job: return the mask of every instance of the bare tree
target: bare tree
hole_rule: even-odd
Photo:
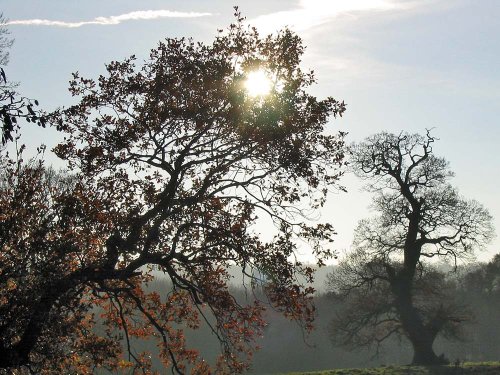
[[[413,364],[435,364],[443,361],[433,351],[433,342],[438,334],[457,337],[460,325],[468,316],[465,310],[454,302],[447,291],[450,286],[446,279],[422,260],[432,258],[450,258],[456,264],[457,260],[471,258],[475,249],[480,248],[493,237],[492,219],[487,210],[476,201],[462,198],[448,182],[453,175],[446,160],[433,154],[433,146],[436,139],[428,132],[424,135],[402,133],[398,135],[383,132],[370,137],[352,147],[351,163],[357,175],[368,181],[367,190],[374,193],[373,206],[378,215],[360,222],[355,233],[354,252],[343,260],[338,269],[329,277],[332,290],[349,301],[348,307],[333,322],[333,335],[336,341],[345,346],[354,347],[378,344],[394,334],[402,334],[411,342],[414,351]]]
[[[39,101],[21,96],[17,91],[18,84],[8,79],[7,74],[4,68],[9,63],[9,49],[13,44],[14,40],[10,37],[10,33],[6,26],[7,20],[0,12],[0,112],[1,132],[0,147],[4,146],[7,142],[14,140],[14,135],[18,129],[18,119],[22,119],[28,122],[31,122],[43,127],[46,127],[46,120],[42,112],[36,109]]]
[[[3,14],[4,13],[0,13],[0,66],[6,66],[9,60],[9,50],[13,43],[13,40],[10,36],[10,32],[5,26],[7,21]]]

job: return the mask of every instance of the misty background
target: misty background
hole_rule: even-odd
[[[372,367],[410,364],[413,354],[410,342],[403,338],[394,337],[385,341],[378,351],[373,347],[350,351],[334,346],[330,338],[331,319],[342,307],[342,303],[329,289],[327,283],[328,275],[335,270],[335,266],[326,266],[317,270],[314,286],[317,291],[314,298],[317,311],[314,331],[308,334],[295,322],[290,321],[268,306],[265,318],[268,324],[264,332],[264,336],[256,341],[260,348],[254,355],[250,374],[263,374],[323,370],[338,368]],[[446,274],[448,280],[454,285],[452,289],[458,301],[468,308],[471,321],[464,325],[463,341],[449,341],[439,335],[434,346],[437,355],[443,354],[451,363],[469,361],[479,362],[497,360],[500,352],[500,321],[497,314],[500,309],[500,253],[490,262],[474,263],[456,269],[452,266],[445,263],[438,265],[438,269]],[[197,349],[206,360],[213,361],[221,349],[219,341],[206,324],[202,324],[198,330],[185,330],[188,346]],[[251,303],[255,295],[260,300],[264,294],[254,293],[248,288],[244,288],[240,270],[231,269],[233,295],[242,303]],[[159,277],[149,285],[150,290],[157,291],[164,296],[171,288],[168,280]],[[155,351],[155,345],[152,341],[133,341],[134,351]],[[154,366],[159,370],[163,369],[160,363],[153,361]]]

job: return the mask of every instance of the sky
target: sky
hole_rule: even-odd
[[[326,0],[226,1],[186,0],[182,1],[154,0],[95,0],[79,1],[57,0],[0,0],[0,10],[9,21],[9,30],[15,39],[7,69],[9,79],[20,82],[19,90],[24,95],[38,99],[44,109],[49,110],[74,103],[67,90],[71,72],[79,71],[82,76],[97,77],[105,72],[104,65],[113,60],[121,60],[133,54],[143,59],[158,41],[168,37],[190,37],[209,44],[219,29],[227,27],[233,20],[233,6],[238,5],[250,24],[255,25],[263,36],[287,25],[299,34],[307,47],[302,66],[315,71],[318,82],[310,91],[319,97],[332,96],[347,103],[347,111],[342,119],[330,121],[328,132],[348,131],[348,142],[355,142],[382,130],[398,133],[402,131],[423,133],[430,128],[439,139],[434,149],[436,154],[446,158],[456,175],[452,182],[464,197],[477,200],[487,207],[494,218],[495,231],[500,234],[500,24],[500,0]],[[349,251],[355,226],[359,220],[374,213],[369,211],[370,195],[361,190],[361,182],[347,174],[341,182],[349,192],[331,194],[320,220],[331,222],[338,232],[334,246],[340,252]],[[60,139],[55,131],[30,127],[26,135],[25,142],[43,142],[50,148]],[[477,257],[484,262],[500,251],[500,241],[497,236]]]

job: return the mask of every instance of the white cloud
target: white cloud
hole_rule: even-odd
[[[253,25],[261,32],[266,33],[272,32],[280,29],[286,26],[291,28],[296,31],[303,31],[325,23],[338,16],[344,14],[349,14],[354,12],[371,11],[378,11],[400,9],[404,7],[401,3],[397,3],[392,0],[300,0],[298,8],[286,11],[283,11],[260,16],[250,22]]]
[[[181,12],[166,10],[147,10],[143,11],[136,11],[115,16],[105,17],[97,17],[90,21],[70,22],[55,20],[39,19],[13,20],[6,23],[9,25],[22,25],[45,26],[50,26],[72,28],[76,28],[87,25],[115,25],[126,21],[135,20],[149,20],[163,18],[190,18],[208,16],[212,15],[211,13],[189,12]]]

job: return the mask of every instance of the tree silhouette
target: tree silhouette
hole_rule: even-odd
[[[369,181],[367,190],[375,193],[373,208],[378,212],[377,216],[360,222],[355,232],[354,251],[340,265],[330,278],[331,289],[342,297],[347,298],[349,305],[332,323],[333,338],[339,343],[349,347],[365,346],[380,343],[394,334],[404,335],[411,342],[414,351],[413,364],[434,364],[443,362],[434,352],[433,343],[438,334],[456,338],[462,321],[469,319],[467,311],[453,300],[449,293],[451,286],[444,276],[422,261],[428,258],[451,258],[455,263],[459,258],[466,259],[491,238],[493,232],[490,215],[478,202],[461,198],[448,181],[452,174],[445,159],[433,155],[434,137],[429,132],[425,135],[379,133],[352,147],[351,163],[357,175]]]
[[[243,19],[236,12],[237,20],[209,46],[182,38],[162,41],[142,66],[136,66],[135,57],[107,65],[107,73],[96,80],[84,78],[75,73],[69,88],[79,103],[51,114],[48,118],[66,137],[54,150],[70,166],[67,178],[48,171],[40,161],[23,162],[20,155],[14,161],[2,154],[0,242],[2,246],[0,313],[0,368],[30,367],[34,371],[49,369],[56,372],[90,373],[97,369],[140,368],[147,372],[151,362],[149,354],[134,352],[132,338],[148,337],[158,340],[160,360],[181,374],[189,367],[196,373],[208,373],[208,364],[184,342],[184,327],[197,328],[205,316],[213,315],[212,328],[223,346],[215,371],[234,373],[244,370],[253,348],[253,339],[263,331],[262,313],[267,304],[310,329],[314,311],[310,288],[299,280],[312,280],[313,270],[294,258],[297,237],[309,242],[320,263],[331,254],[325,245],[334,233],[328,224],[308,225],[307,214],[322,205],[329,187],[338,179],[343,163],[343,134],[326,135],[322,132],[330,116],[342,115],[345,105],[331,98],[319,100],[305,91],[315,81],[312,73],[302,71],[299,64],[303,49],[300,38],[288,30],[261,39],[256,30],[243,26]],[[228,290],[230,264],[242,267],[249,287],[263,287],[267,298],[241,305]],[[267,72],[275,84],[266,96],[250,97],[243,86],[247,73],[258,68]],[[258,217],[266,217],[274,223],[274,238],[263,241],[254,227]],[[147,283],[162,274],[170,280],[173,288],[163,294],[146,290]],[[92,329],[98,312],[104,321],[103,336]],[[120,337],[125,341],[126,354],[121,354]],[[266,274],[265,282],[255,275]]]

